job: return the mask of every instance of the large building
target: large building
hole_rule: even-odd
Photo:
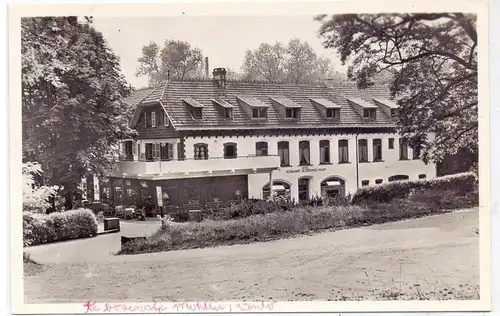
[[[122,143],[120,167],[112,172],[109,194],[116,204],[133,204],[149,198],[156,205],[161,195],[163,204],[183,208],[200,208],[217,203],[247,198],[265,198],[271,194],[288,194],[298,203],[314,197],[331,197],[353,193],[361,186],[374,185],[394,180],[431,178],[436,176],[435,164],[425,164],[420,158],[420,148],[409,146],[408,142],[396,133],[394,116],[397,112],[397,105],[389,99],[387,89],[378,87],[359,91],[354,85],[329,82],[322,84],[297,84],[226,80],[225,69],[215,68],[212,80],[169,81],[160,87],[136,91],[130,101],[137,106],[130,126],[138,130],[138,137]],[[161,187],[161,194],[157,194],[156,187]]]

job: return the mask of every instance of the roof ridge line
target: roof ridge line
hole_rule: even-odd
[[[137,104],[141,104],[141,103],[155,92],[160,88],[162,88],[162,86],[154,88],[153,87],[152,91],[139,101]]]

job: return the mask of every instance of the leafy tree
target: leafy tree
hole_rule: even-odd
[[[360,89],[372,85],[377,75],[385,70],[390,71],[393,77],[389,79],[391,93],[398,101],[400,107],[398,128],[402,135],[409,138],[412,144],[419,142],[423,143],[423,160],[440,162],[446,153],[455,154],[459,148],[467,148],[477,154],[478,135],[477,58],[477,49],[476,16],[467,14],[453,13],[442,13],[438,14],[359,14],[337,15],[328,18],[325,14],[315,18],[322,23],[319,32],[323,39],[325,48],[334,48],[340,55],[343,63],[349,62],[349,77],[355,79]],[[434,133],[434,137],[427,137],[428,132]]]
[[[270,81],[275,81],[284,80],[286,76],[284,57],[286,53],[286,49],[282,44],[278,42],[272,45],[267,43],[263,43],[255,50],[246,50],[242,70],[248,78],[263,79]]]
[[[230,80],[241,80],[243,77],[243,75],[230,68],[226,68],[227,73],[226,74],[226,78]]]
[[[21,41],[22,47],[22,112],[23,134],[23,160],[28,161],[37,161],[43,165],[45,170],[44,176],[40,181],[42,185],[59,184],[64,188],[61,192],[66,198],[66,208],[72,208],[72,199],[78,188],[82,176],[92,173],[100,173],[112,167],[117,159],[117,144],[119,140],[130,137],[133,132],[127,125],[133,110],[124,103],[123,98],[129,95],[130,89],[120,71],[119,60],[109,48],[102,35],[93,28],[90,18],[82,22],[75,17],[37,17],[22,19]]]
[[[42,213],[46,211],[46,209],[50,207],[49,199],[55,195],[60,188],[57,186],[39,186],[35,178],[41,176],[42,172],[41,166],[36,162],[27,162],[22,165],[23,187],[23,211],[38,213]]]
[[[244,77],[254,79],[261,79],[271,81],[286,81],[296,83],[307,81],[318,81],[328,77],[332,77],[338,79],[343,76],[334,70],[329,59],[317,56],[313,49],[308,42],[294,38],[286,45],[278,42],[272,45],[263,42],[256,50],[246,50],[242,69],[244,73]]]
[[[156,86],[167,80],[170,75],[171,79],[182,79],[190,77],[203,77],[203,56],[202,51],[198,48],[192,48],[188,42],[175,40],[166,40],[162,49],[157,43],[153,42],[143,47],[142,52],[142,56],[138,59],[139,67],[136,73],[137,76],[147,76],[151,86]]]

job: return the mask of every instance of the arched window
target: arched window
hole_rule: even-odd
[[[256,145],[256,156],[267,156],[268,154],[268,143],[266,142],[257,142]]]
[[[237,147],[236,143],[225,143],[224,146],[224,158],[228,159],[233,158],[237,158]]]
[[[405,175],[395,175],[388,178],[389,183],[390,182],[395,181],[400,181],[409,180],[409,176]]]
[[[330,177],[321,182],[321,195],[323,199],[334,199],[338,197],[345,196],[345,181],[342,179],[338,177]]]
[[[194,159],[197,160],[204,160],[208,159],[208,145],[204,143],[199,143],[194,145]]]
[[[284,181],[278,180],[274,181],[273,182],[273,186],[272,188],[274,193],[279,196],[286,196],[290,194],[290,184]],[[268,199],[271,193],[271,192],[269,183],[267,183],[262,189],[262,193],[263,199]]]

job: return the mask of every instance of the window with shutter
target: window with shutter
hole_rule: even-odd
[[[152,112],[151,113],[151,127],[156,127],[157,125],[156,116],[156,112],[154,111]]]

